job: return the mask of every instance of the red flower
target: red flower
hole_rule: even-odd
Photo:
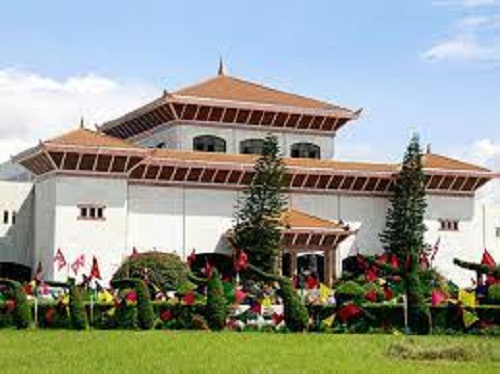
[[[273,313],[272,318],[275,325],[279,325],[284,319],[284,315],[282,314]]]
[[[173,318],[173,314],[172,310],[168,309],[167,309],[163,311],[162,312],[160,316],[161,320],[165,322],[171,320]]]
[[[376,290],[372,290],[368,292],[364,294],[364,296],[366,300],[372,302],[376,302],[377,300],[377,294]]]
[[[56,313],[55,309],[50,307],[51,308],[47,308],[45,312],[45,318],[47,323],[51,324],[53,322],[54,318],[54,317]]]
[[[127,302],[132,302],[132,303],[137,301],[137,295],[135,291],[131,291],[126,294],[125,298]]]
[[[337,315],[341,322],[345,323],[356,317],[360,316],[362,312],[361,308],[354,304],[347,304],[338,310]]]
[[[392,290],[388,287],[387,286],[384,290],[385,299],[387,300],[391,300],[394,296],[394,294]]]
[[[15,306],[16,305],[14,300],[10,299],[5,302],[5,305],[7,309],[7,311],[12,312],[10,311],[14,310]]]

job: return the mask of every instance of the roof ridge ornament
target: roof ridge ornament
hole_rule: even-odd
[[[219,55],[219,62],[218,71],[217,75],[220,76],[225,76],[225,68],[223,59],[221,55]]]
[[[84,119],[83,115],[80,119],[80,126],[79,124],[80,129],[85,129],[84,123]]]

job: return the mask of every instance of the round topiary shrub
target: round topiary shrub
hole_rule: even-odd
[[[178,255],[170,253],[154,252],[147,252],[131,256],[126,259],[113,276],[113,280],[126,279],[145,279],[146,277],[157,286],[163,289],[176,289],[177,286],[187,281],[188,272],[187,268]]]
[[[71,328],[77,330],[82,330],[86,329],[88,325],[87,316],[85,309],[81,292],[79,288],[74,285],[70,285],[69,290],[69,300],[70,322]]]
[[[207,283],[207,293],[206,316],[207,323],[211,330],[219,331],[225,327],[228,309],[227,301],[224,295],[224,288],[219,274],[215,268]]]
[[[487,296],[488,303],[493,304],[500,304],[500,284],[493,284],[495,285],[491,285],[488,290],[488,298]]]

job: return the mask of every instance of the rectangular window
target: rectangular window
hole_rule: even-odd
[[[105,219],[104,214],[105,206],[99,205],[87,204],[83,205],[83,204],[78,206],[80,213],[78,219],[83,220],[103,220]]]
[[[441,220],[440,221],[440,230],[443,231],[459,231],[459,221],[457,220],[443,219]]]
[[[16,222],[16,212],[14,211],[12,211],[12,219],[11,217],[12,221],[13,226]]]
[[[9,222],[9,212],[6,210],[4,210],[3,217],[3,222],[4,224],[8,224]]]

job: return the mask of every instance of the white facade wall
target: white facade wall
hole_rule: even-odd
[[[35,233],[36,263],[40,258],[49,277],[61,280],[66,278],[68,270],[54,271],[52,262],[57,248],[61,248],[70,264],[83,252],[87,258],[85,272],[89,273],[92,256],[97,256],[103,276],[107,282],[121,262],[136,247],[140,252],[153,250],[176,253],[184,258],[194,249],[199,253],[227,253],[229,248],[223,236],[234,224],[234,215],[238,191],[224,189],[137,185],[128,185],[126,180],[99,178],[67,177],[51,177],[35,186]],[[500,211],[484,209],[471,197],[429,196],[426,217],[426,242],[432,246],[440,238],[440,247],[434,263],[441,273],[460,285],[468,285],[473,274],[452,264],[453,258],[458,257],[465,260],[480,261],[483,247],[483,226],[487,246],[494,257],[498,258],[499,239],[495,229],[500,226]],[[385,218],[388,202],[386,198],[340,194],[317,194],[295,193],[289,197],[290,207],[328,220],[342,220],[358,232],[339,246],[336,266],[337,274],[341,273],[342,260],[358,251],[367,254],[381,253],[382,249],[379,236],[385,225]],[[97,204],[106,206],[104,221],[79,220],[78,204]],[[441,231],[440,219],[459,220],[459,231]]]
[[[34,260],[31,265],[33,274],[39,261],[42,264],[43,274],[47,279],[54,279],[53,265],[53,261],[56,232],[55,218],[56,210],[56,178],[50,178],[42,181],[38,181],[35,185],[34,227]]]
[[[56,209],[53,230],[55,234],[55,238],[52,248],[52,253],[48,261],[52,261],[58,248],[61,249],[69,265],[73,263],[81,254],[85,254],[85,267],[77,274],[80,280],[83,273],[89,274],[93,256],[97,257],[102,277],[108,281],[127,253],[127,196],[128,190],[126,180],[118,179],[71,177],[61,176],[55,178],[56,191],[55,196],[55,205]],[[105,206],[104,213],[104,220],[85,220],[79,219],[80,212],[78,204],[92,204]],[[65,280],[68,274],[75,275],[69,268],[59,271],[53,267],[52,278],[58,280]]]
[[[137,144],[147,147],[155,147],[160,143],[164,142],[167,148],[193,150],[193,139],[198,136],[203,135],[209,135],[221,137],[226,141],[226,152],[230,154],[236,154],[240,153],[240,142],[247,139],[264,139],[270,131],[249,128],[223,127],[183,124],[172,124],[170,127],[161,129],[154,132],[150,135],[137,141]],[[272,132],[277,136],[284,157],[291,157],[291,145],[298,142],[309,142],[318,145],[321,149],[321,159],[332,159],[334,156],[334,137],[329,135],[312,135],[273,130]]]
[[[185,258],[190,252],[194,247],[197,253],[227,252],[227,245],[221,240],[223,235],[233,224],[233,216],[237,193],[235,191],[208,189],[143,186],[130,186],[129,213],[129,225],[128,248],[136,247],[140,252],[153,250],[176,253]]]
[[[22,264],[26,266],[31,266],[33,261],[32,248],[32,234],[33,230],[32,226],[33,196],[33,184],[28,182],[14,182],[0,181],[0,262],[10,262]]]

